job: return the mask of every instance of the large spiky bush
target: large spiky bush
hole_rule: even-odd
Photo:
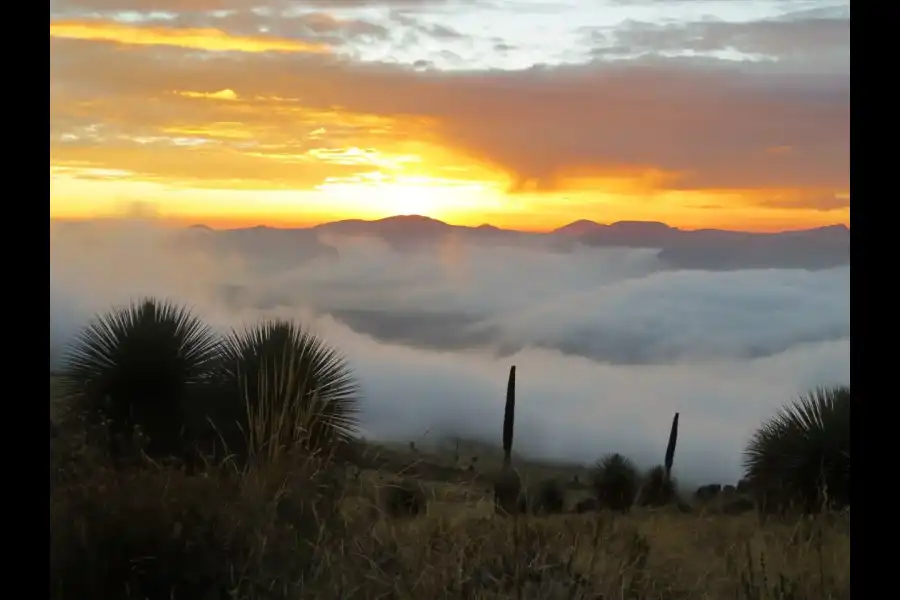
[[[618,453],[614,453],[603,456],[598,460],[592,473],[592,487],[600,506],[613,511],[627,511],[633,504],[640,485],[640,474],[636,465],[628,458]]]
[[[145,451],[152,456],[180,455],[184,447],[185,414],[193,394],[207,379],[216,356],[217,340],[212,330],[188,309],[168,301],[150,298],[98,315],[75,339],[63,357],[58,382],[62,397],[81,406],[89,417],[101,419],[109,425],[110,450],[119,455],[138,429],[146,442]]]
[[[354,434],[358,425],[359,389],[356,378],[344,355],[309,330],[291,321],[276,320],[263,322],[231,334],[223,343],[220,366],[216,379],[223,392],[231,397],[230,406],[241,406],[236,417],[241,426],[245,444],[244,449],[250,456],[271,461],[283,453],[298,449],[319,453],[331,454]]]
[[[751,487],[759,493],[778,488],[780,502],[787,502],[806,512],[814,512],[826,506],[839,507],[850,504],[850,410],[851,398],[849,385],[827,388],[818,388],[801,396],[778,411],[775,416],[763,423],[751,438],[744,452],[744,468]]]

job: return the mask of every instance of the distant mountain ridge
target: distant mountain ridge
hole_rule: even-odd
[[[739,230],[729,230],[709,228],[697,229],[682,229],[670,226],[662,222],[650,221],[620,221],[609,224],[601,224],[594,221],[582,219],[553,230],[552,233],[581,236],[599,232],[617,229],[622,230],[641,231],[645,233],[657,233],[671,231],[676,231],[690,233],[715,231],[736,234],[759,235],[773,235],[797,232],[832,230],[838,232],[848,233],[850,228],[843,224],[836,224],[818,227],[792,230],[785,230],[774,232],[755,232]]]
[[[604,224],[589,220],[581,219],[547,232],[540,232],[502,228],[486,222],[477,226],[454,225],[426,216],[410,214],[393,216],[370,220],[360,219],[350,219],[328,222],[308,227],[281,228],[263,225],[216,230],[204,224],[196,224],[189,227],[215,231],[231,231],[251,229],[288,230],[309,230],[367,234],[381,232],[423,234],[455,230],[486,231],[538,235],[560,234],[578,237],[608,231],[625,231],[639,235],[662,234],[669,232],[695,233],[700,232],[720,232],[724,233],[767,236],[794,233],[831,230],[836,232],[849,233],[849,227],[843,224],[770,232],[758,232],[709,228],[699,229],[681,229],[662,222],[627,220]]]
[[[263,226],[216,230],[204,225],[194,225],[185,230],[187,242],[199,244],[219,253],[236,253],[261,265],[276,266],[323,256],[338,259],[341,253],[322,236],[377,237],[393,248],[409,252],[426,251],[451,241],[495,245],[532,245],[549,251],[567,253],[585,247],[619,247],[655,249],[664,268],[676,269],[731,270],[753,268],[791,268],[822,269],[850,264],[850,228],[842,224],[815,228],[772,232],[756,232],[710,229],[686,230],[651,221],[621,221],[610,224],[602,224],[587,220],[578,220],[550,232],[529,232],[498,228],[488,223],[473,227],[452,225],[436,219],[417,215],[401,215],[375,220],[350,219],[303,228],[278,228]]]
[[[414,251],[454,238],[462,242],[513,244],[534,242],[549,250],[560,252],[572,252],[577,246],[646,248],[659,249],[659,258],[666,267],[677,269],[731,270],[745,268],[798,268],[819,269],[849,264],[849,228],[842,224],[823,227],[768,233],[712,229],[684,230],[660,222],[646,221],[621,221],[606,225],[581,219],[550,232],[529,232],[499,228],[487,223],[476,227],[451,225],[439,220],[418,215],[401,215],[375,220],[352,219],[326,223],[305,229],[269,231],[305,231],[343,236],[375,236],[395,248]]]

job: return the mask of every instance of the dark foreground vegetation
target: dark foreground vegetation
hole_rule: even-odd
[[[710,484],[684,495],[674,478],[680,414],[674,417],[662,464],[643,472],[625,456],[610,453],[589,470],[520,463],[512,453],[515,407],[515,366],[510,370],[500,457],[460,458],[460,448],[436,452],[373,446],[355,437],[360,388],[345,358],[321,339],[290,322],[266,322],[221,338],[183,307],[150,300],[98,317],[70,347],[59,375],[51,380],[50,485],[50,598],[109,599],[502,599],[845,599],[850,597],[850,517],[849,388],[819,389],[791,404],[759,428],[745,450],[746,477],[733,485]]]

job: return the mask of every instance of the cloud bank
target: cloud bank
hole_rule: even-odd
[[[89,224],[50,224],[50,356],[59,350],[93,313],[144,295],[161,296],[189,304],[212,325],[224,328],[273,316],[297,318],[310,325],[347,354],[364,388],[363,423],[367,436],[378,439],[412,440],[430,429],[432,436],[457,435],[498,442],[508,366],[518,365],[517,450],[534,457],[588,462],[609,451],[625,452],[646,465],[662,460],[672,412],[682,413],[676,472],[684,482],[733,481],[740,475],[741,449],[755,427],[777,407],[814,385],[849,382],[849,267],[819,270],[663,271],[652,249],[577,247],[570,252],[553,251],[536,236],[511,244],[455,243],[415,252],[395,249],[379,240],[328,235],[318,241],[334,248],[334,254],[308,254],[302,232],[257,231],[278,250],[252,254],[247,245],[213,246],[208,241],[222,232],[172,230],[139,220]]]

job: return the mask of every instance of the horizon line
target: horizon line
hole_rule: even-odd
[[[351,222],[366,223],[375,223],[400,219],[419,219],[440,224],[449,227],[467,229],[491,228],[501,231],[517,233],[548,234],[555,233],[577,224],[593,225],[600,227],[611,227],[623,224],[645,224],[662,225],[669,229],[686,232],[707,231],[723,231],[739,233],[768,234],[809,231],[839,227],[850,230],[850,223],[836,222],[828,225],[764,231],[710,227],[688,228],[673,226],[663,221],[643,220],[621,220],[607,223],[586,219],[577,219],[553,229],[524,229],[500,227],[487,222],[477,225],[462,225],[419,214],[399,214],[375,219],[351,218],[333,220],[304,224],[275,225],[262,223],[233,226],[215,226],[206,222],[189,219],[150,215],[134,215],[122,214],[87,217],[51,217],[50,222],[103,222],[133,220],[141,220],[154,221],[190,229],[203,227],[215,231],[234,231],[250,229],[309,230],[329,225]]]

